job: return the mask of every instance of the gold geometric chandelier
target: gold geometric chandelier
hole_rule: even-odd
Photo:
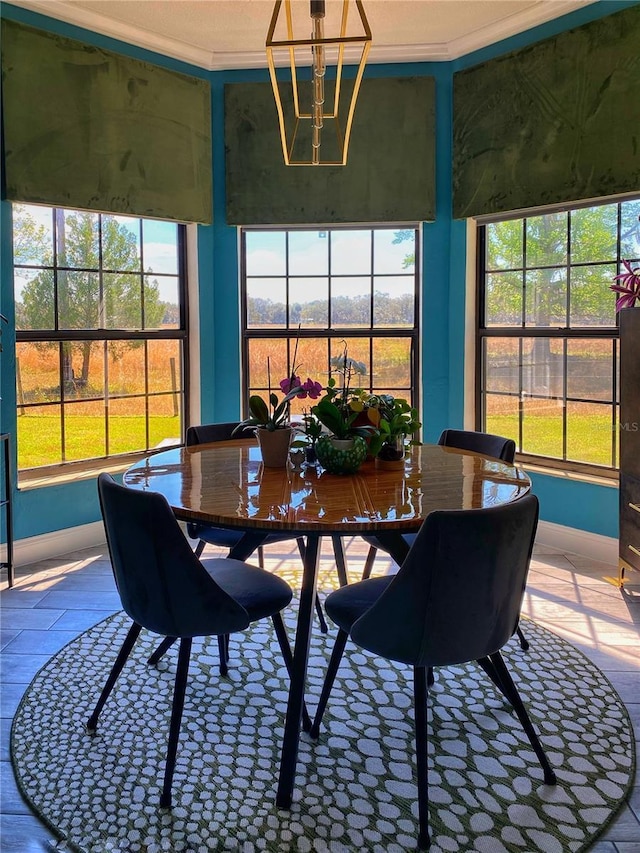
[[[371,42],[371,33],[361,0],[344,0],[340,3],[322,0],[310,0],[309,6],[302,0],[276,0],[266,42],[267,59],[278,117],[285,165],[346,165],[351,128],[358,94]],[[342,76],[345,62],[357,66],[355,78]]]

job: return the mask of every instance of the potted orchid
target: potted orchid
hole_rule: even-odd
[[[280,400],[277,394],[272,390],[270,361],[267,357],[268,396],[266,401],[259,395],[251,395],[249,399],[249,416],[242,420],[234,432],[250,429],[254,430],[262,453],[263,463],[268,467],[284,467],[287,460],[293,432],[290,422],[290,404],[293,399],[319,398],[323,390],[321,384],[309,378],[303,383],[298,375],[294,352],[294,365],[290,375],[280,381],[279,386],[283,395]]]

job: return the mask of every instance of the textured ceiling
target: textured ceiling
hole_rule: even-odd
[[[210,70],[265,67],[265,39],[273,8],[273,0],[12,0],[13,4],[45,14],[194,64]],[[450,60],[589,4],[595,0],[363,0],[373,37],[370,62],[423,61]],[[308,0],[293,0],[307,13]],[[340,7],[340,0],[327,0],[327,5]]]

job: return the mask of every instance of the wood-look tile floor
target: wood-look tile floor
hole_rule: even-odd
[[[10,761],[9,742],[11,722],[21,698],[34,675],[65,643],[120,608],[105,547],[85,550],[18,569],[15,587],[9,591],[4,581],[0,586],[1,619],[0,770],[0,850],[4,853],[39,853],[52,849],[53,835],[37,818],[18,793]],[[616,586],[617,568],[602,563],[542,547],[535,548],[523,613],[576,645],[606,674],[629,709],[636,737],[636,768],[640,762],[640,575],[632,574],[623,591]],[[600,840],[593,845],[591,853],[640,853],[640,771],[636,772],[635,784],[626,803]],[[266,567],[288,576],[294,572],[299,560],[295,544],[284,543],[266,548]],[[351,579],[359,578],[367,548],[359,539],[346,541]],[[323,546],[321,576],[331,577],[334,570],[329,543]],[[391,566],[388,558],[378,555],[377,573]],[[223,553],[210,548],[207,554]]]

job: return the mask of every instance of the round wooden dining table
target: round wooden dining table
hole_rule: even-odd
[[[453,448],[428,444],[410,447],[401,466],[383,466],[374,460],[366,461],[357,474],[342,476],[327,473],[319,467],[265,468],[255,439],[247,438],[165,450],[140,460],[125,472],[123,482],[127,487],[163,493],[178,519],[243,530],[244,535],[228,556],[245,560],[272,532],[287,532],[306,539],[291,679],[283,741],[276,804],[282,808],[290,808],[293,793],[321,540],[323,536],[339,537],[363,534],[377,537],[397,563],[401,563],[409,550],[403,534],[416,532],[427,515],[434,510],[494,507],[517,499],[531,490],[530,480],[522,470],[512,464]]]

